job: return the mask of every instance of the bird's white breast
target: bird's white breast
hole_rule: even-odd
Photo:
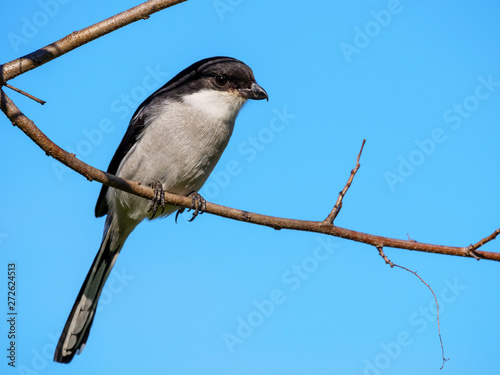
[[[205,89],[192,94],[186,95],[183,99],[184,102],[195,110],[200,112],[214,119],[218,119],[235,122],[234,121],[239,111],[247,100],[233,92],[211,90]]]

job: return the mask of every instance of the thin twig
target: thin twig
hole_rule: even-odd
[[[276,217],[259,214],[227,207],[207,202],[204,212],[235,220],[270,227],[276,229],[286,229],[321,233],[376,246],[380,246],[425,252],[467,257],[471,257],[465,253],[462,247],[429,244],[379,236],[360,232],[331,225],[322,221],[309,221]],[[95,180],[108,186],[151,200],[154,196],[154,190],[135,181],[125,180],[95,168],[85,163],[61,148],[49,139],[29,118],[25,116],[8,96],[0,88],[0,108],[14,125],[18,127],[40,147],[48,155],[53,157],[91,181]],[[189,208],[192,202],[191,198],[165,192],[165,202],[176,206]],[[475,253],[480,255],[484,259],[500,261],[500,253],[475,250]]]
[[[379,255],[383,258],[386,263],[386,264],[390,265],[391,268],[395,267],[394,266],[393,262],[388,259],[383,250],[383,246],[379,245],[377,246],[376,247],[379,252]]]
[[[342,207],[343,198],[347,192],[351,185],[354,177],[360,167],[360,159],[366,140],[365,138],[362,143],[361,148],[357,157],[356,166],[351,172],[350,176],[346,184],[343,189],[339,194],[339,196],[332,210],[328,216],[324,221],[328,223],[332,224],[339,213]]]
[[[31,99],[43,105],[47,102],[45,101],[40,99],[28,93],[13,86],[7,83],[5,83],[4,86],[9,88]]]
[[[409,241],[418,242],[415,240],[411,239],[408,233],[407,232],[407,237]]]
[[[391,268],[396,267],[400,268],[406,271],[411,273],[420,279],[421,282],[426,285],[431,292],[434,298],[436,306],[437,314],[438,336],[439,336],[440,344],[442,352],[442,361],[443,359],[442,365],[439,369],[443,369],[445,362],[450,359],[445,358],[444,348],[441,334],[440,327],[439,306],[438,301],[435,293],[429,284],[423,280],[423,278],[418,275],[417,272],[411,270],[403,266],[394,263],[388,259],[383,250],[383,246],[377,246],[380,255],[384,260],[385,262],[391,266]]]

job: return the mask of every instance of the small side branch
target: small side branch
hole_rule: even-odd
[[[332,224],[339,213],[342,207],[343,198],[347,192],[351,185],[354,177],[360,167],[360,159],[366,140],[365,138],[362,143],[361,148],[357,157],[356,166],[351,172],[350,176],[344,188],[339,194],[339,196],[332,210],[328,216],[323,222]]]
[[[420,279],[421,282],[426,285],[431,292],[434,298],[436,306],[437,314],[438,336],[439,336],[440,344],[442,352],[442,361],[443,359],[442,365],[440,369],[443,369],[445,362],[450,359],[445,358],[444,349],[440,328],[439,306],[437,298],[433,290],[428,283],[423,280],[423,278],[418,275],[417,272],[411,270],[407,268],[394,263],[388,259],[383,250],[383,246],[377,246],[380,255],[388,265],[392,268],[397,267],[411,273]]]
[[[466,256],[470,256],[476,258],[474,259],[479,260],[481,259],[480,254],[479,254],[475,251],[480,247],[493,240],[500,234],[500,228],[496,230],[491,234],[491,235],[482,239],[476,243],[464,248],[464,252]]]
[[[25,96],[43,105],[47,102],[45,101],[44,101],[30,94],[11,85],[7,83],[5,83],[4,86]]]
[[[383,250],[383,246],[376,246],[377,250],[378,250],[379,254],[384,260],[386,263],[387,264],[392,268],[395,266],[392,261],[389,260],[385,254]]]

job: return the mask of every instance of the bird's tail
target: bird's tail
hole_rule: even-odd
[[[128,234],[122,237],[116,235],[118,231],[116,227],[117,223],[108,214],[104,236],[99,250],[87,275],[69,316],[57,345],[54,357],[54,362],[65,363],[69,363],[73,358],[75,354],[80,354],[86,343],[89,334],[96,310],[98,301],[104,285],[109,275],[126,238]]]

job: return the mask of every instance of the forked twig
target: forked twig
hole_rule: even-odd
[[[476,260],[480,260],[481,258],[480,254],[479,254],[475,251],[480,247],[493,240],[500,234],[500,228],[496,230],[491,234],[491,235],[482,239],[476,243],[464,248],[464,252],[467,256],[471,256],[475,258]]]

